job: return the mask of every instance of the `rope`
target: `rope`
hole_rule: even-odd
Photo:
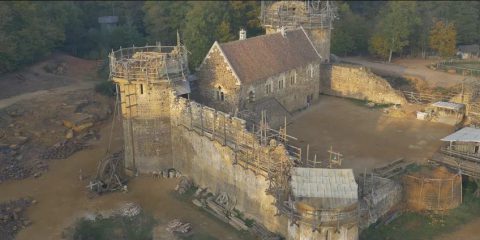
[[[112,123],[110,131],[108,146],[106,150],[104,158],[100,161],[97,167],[97,177],[99,177],[101,168],[105,160],[107,159],[111,149],[111,145],[113,137],[113,130],[115,125],[115,121],[117,113],[119,107],[118,103],[119,97],[118,86],[117,84],[115,85],[116,89],[116,94],[114,108],[113,114]]]

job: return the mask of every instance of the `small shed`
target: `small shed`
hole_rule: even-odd
[[[459,45],[457,51],[457,55],[464,59],[478,58],[480,55],[480,46],[477,44],[472,44],[470,45]]]
[[[448,147],[447,145],[448,150],[454,151],[459,153],[477,156],[480,157],[480,129],[471,127],[465,127],[458,131],[441,139],[441,140],[448,143]]]
[[[432,121],[439,122],[440,122],[451,125],[455,125],[459,123],[463,120],[465,113],[465,105],[460,103],[439,101],[432,104],[431,106],[433,109],[432,117]]]

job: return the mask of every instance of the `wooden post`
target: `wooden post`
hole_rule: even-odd
[[[189,102],[189,106],[190,118],[191,122],[190,120],[190,130],[189,128],[190,132],[193,128],[193,111],[192,104],[193,103]]]
[[[437,209],[441,208],[440,207],[441,190],[441,180],[438,180],[439,183],[438,188],[438,192],[437,205]]]
[[[204,136],[204,132],[203,119],[203,107],[200,107],[200,114],[201,130],[201,136]]]
[[[216,111],[213,117],[213,127],[211,140],[215,140],[215,131],[216,127],[215,129],[217,117]]]
[[[227,119],[225,115],[224,117],[224,146],[227,145],[227,135],[226,128],[227,124],[226,123],[226,119]]]
[[[309,144],[307,144],[307,148],[306,159],[306,163],[308,166],[309,158]]]

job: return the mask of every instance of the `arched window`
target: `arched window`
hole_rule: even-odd
[[[279,77],[278,85],[278,89],[280,90],[284,88],[285,84],[285,75],[283,75]]]
[[[215,97],[216,95],[216,100],[219,101],[224,101],[225,99],[225,95],[221,87],[222,86],[218,86],[218,87],[215,92],[216,92]]]
[[[255,94],[253,90],[250,90],[248,94],[248,102],[252,103],[253,102],[255,101]]]
[[[293,70],[290,75],[290,84],[293,85],[296,83],[296,72],[297,71]]]
[[[269,94],[272,93],[272,84],[269,82],[267,82],[265,86],[265,92],[267,96]]]
[[[308,77],[313,78],[314,72],[314,68],[312,64],[309,64],[307,68],[307,77],[310,76]]]

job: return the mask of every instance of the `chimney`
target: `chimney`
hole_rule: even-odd
[[[245,40],[246,38],[246,31],[242,28],[239,32],[239,40]]]

